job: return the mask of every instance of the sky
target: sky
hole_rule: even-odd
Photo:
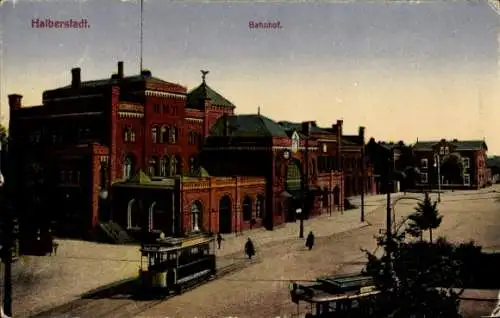
[[[314,120],[321,126],[328,126],[343,118],[346,134],[356,134],[359,126],[365,126],[367,135],[378,140],[414,142],[418,140],[460,139],[486,139],[490,154],[500,154],[500,135],[497,131],[497,124],[500,120],[500,93],[498,89],[500,82],[500,17],[483,0],[403,2],[368,1],[319,3],[176,2],[161,0],[145,0],[143,18],[143,54],[144,68],[150,69],[155,77],[194,88],[201,83],[200,69],[208,69],[207,83],[237,106],[236,113],[256,113],[259,106],[262,114],[275,120],[301,121]],[[123,61],[126,76],[139,73],[140,7],[138,1],[88,0],[4,1],[0,7],[0,107],[4,120],[8,120],[7,94],[17,93],[24,95],[24,105],[40,105],[43,90],[68,85],[71,80],[70,68],[82,67],[82,81],[108,77],[116,70],[117,61]],[[31,27],[33,19],[50,20],[86,19],[90,27],[78,29],[44,29]],[[280,29],[249,29],[250,21],[261,22],[280,22]]]

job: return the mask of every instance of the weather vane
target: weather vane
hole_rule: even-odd
[[[205,82],[206,75],[210,72],[207,70],[201,70],[202,76],[202,81]]]

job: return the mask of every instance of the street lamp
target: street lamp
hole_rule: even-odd
[[[302,208],[298,208],[297,210],[296,208],[296,213],[299,217],[300,222],[299,229],[299,238],[303,238],[304,236],[304,229],[303,218],[304,220]]]
[[[102,188],[100,192],[100,197],[102,200],[106,200],[108,197],[109,194],[107,190],[108,189]]]
[[[441,202],[440,193],[441,195],[441,176],[440,165],[441,165],[440,161],[440,157],[438,154],[434,154],[434,167],[437,168],[438,182],[438,202]]]

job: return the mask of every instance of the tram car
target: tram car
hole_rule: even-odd
[[[205,234],[200,234],[187,237],[179,238],[159,238],[156,243],[143,244],[141,248],[141,265],[139,273],[141,284],[141,290],[147,292],[151,292],[157,295],[168,295],[174,293],[180,294],[184,289],[204,282],[213,278],[216,273],[215,240],[213,235]]]
[[[299,301],[305,302],[309,308],[305,318],[320,318],[327,317],[344,318],[351,317],[360,318],[373,316],[372,308],[366,303],[381,293],[375,287],[371,276],[357,275],[349,275],[320,278],[314,283],[307,285],[301,285],[294,282],[290,283],[290,291],[292,302],[296,303],[299,310]]]

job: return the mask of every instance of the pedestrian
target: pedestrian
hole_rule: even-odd
[[[245,245],[245,253],[248,257],[250,260],[255,254],[255,248],[253,243],[251,239],[249,237]]]
[[[310,251],[314,245],[314,239],[315,239],[314,235],[312,231],[310,231],[306,239],[306,248],[307,246]]]
[[[221,243],[224,239],[219,232],[218,234],[217,232],[217,236],[216,238],[218,245],[218,249],[222,248],[221,247]]]
[[[58,242],[56,242],[53,238],[52,241],[52,253],[56,256],[57,254],[58,244],[59,246]]]

